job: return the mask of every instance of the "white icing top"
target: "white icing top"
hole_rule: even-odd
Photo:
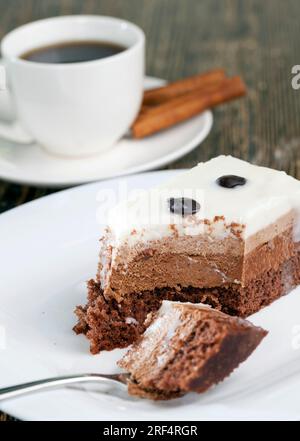
[[[285,172],[257,166],[230,156],[220,156],[204,163],[200,163],[188,172],[180,174],[174,179],[160,186],[147,191],[143,191],[134,197],[117,205],[108,214],[108,225],[113,233],[115,246],[119,246],[124,243],[132,246],[138,242],[145,242],[169,236],[174,233],[174,225],[179,235],[188,235],[207,234],[214,238],[223,238],[232,233],[228,225],[233,224],[244,225],[240,235],[245,239],[272,223],[292,210],[296,212],[296,222],[294,228],[295,240],[300,240],[300,181],[288,176]],[[197,213],[185,217],[170,212],[168,199],[172,197],[187,197],[195,200],[202,206]],[[224,188],[217,184],[216,179],[224,175],[235,175],[243,177],[247,180],[245,184],[234,188]],[[215,216],[223,216],[218,221],[213,223]],[[209,227],[205,220],[212,222]]]

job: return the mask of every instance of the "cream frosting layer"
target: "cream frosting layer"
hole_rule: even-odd
[[[143,334],[143,338],[133,358],[131,350],[123,357],[121,365],[130,361],[130,367],[132,371],[137,371],[142,370],[143,376],[145,373],[156,376],[163,367],[175,354],[175,350],[170,343],[172,339],[176,336],[183,340],[192,332],[195,324],[190,318],[190,316],[183,318],[182,313],[184,310],[184,305],[193,305],[189,303],[178,304],[180,302],[163,301],[161,306],[154,319]],[[198,304],[198,308],[206,310],[211,308],[203,304]],[[149,357],[155,358],[155,363],[149,363]]]
[[[284,172],[254,165],[242,160],[229,156],[219,156],[207,162],[199,164],[195,167],[158,187],[142,192],[134,197],[115,206],[108,214],[108,226],[111,232],[113,248],[117,248],[123,245],[134,246],[138,243],[158,240],[175,234],[180,236],[185,235],[191,236],[202,234],[206,235],[212,239],[222,239],[232,235],[236,235],[245,240],[271,224],[275,223],[280,218],[290,212],[294,212],[294,233],[295,241],[300,241],[300,182]],[[179,214],[170,213],[168,199],[186,197],[196,200],[200,205],[200,209],[197,213],[183,217]],[[217,179],[224,175],[236,175],[246,179],[245,185],[229,188],[224,188],[217,184]]]

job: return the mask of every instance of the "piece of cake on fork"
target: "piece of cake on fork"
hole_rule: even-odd
[[[77,308],[76,312],[79,319],[74,331],[86,334],[90,341],[92,353],[119,347],[125,347],[135,341],[145,328],[144,321],[148,313],[158,310],[163,300],[198,303],[206,303],[228,314],[243,317],[249,316],[291,290],[300,283],[300,182],[284,172],[257,166],[229,156],[219,156],[177,176],[168,182],[118,204],[109,212],[107,229],[101,241],[100,262],[96,279],[88,282],[88,301],[86,306]]]
[[[230,316],[203,304],[197,304],[163,301],[158,312],[150,313],[147,319],[147,328],[145,332],[118,363],[123,368],[130,374],[128,385],[128,390],[130,394],[155,400],[164,400],[178,397],[188,392],[196,392],[201,393],[223,380],[242,362],[246,360],[266,335],[266,331],[241,318]]]

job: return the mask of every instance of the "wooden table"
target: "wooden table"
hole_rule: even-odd
[[[50,16],[69,14],[100,14],[121,17],[137,23],[144,29],[147,37],[147,74],[172,80],[218,66],[225,67],[229,74],[241,74],[248,85],[248,97],[217,109],[214,113],[214,126],[207,140],[191,153],[167,167],[174,168],[190,167],[219,154],[231,154],[259,164],[283,169],[300,179],[300,92],[291,88],[291,67],[300,63],[300,2],[296,0],[113,0],[9,0],[0,0],[0,37],[13,28],[27,22]],[[50,193],[50,189],[42,189],[5,183],[0,180],[0,212]],[[10,418],[0,413],[0,420]]]

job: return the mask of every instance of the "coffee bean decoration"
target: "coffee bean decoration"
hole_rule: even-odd
[[[220,177],[219,177],[216,182],[222,187],[229,188],[236,188],[234,187],[245,185],[246,181],[247,180],[243,177],[238,176],[234,175],[224,175]]]
[[[184,197],[181,197],[177,198],[171,198],[168,200],[169,206],[170,211],[175,214],[178,214],[182,216],[192,215],[196,213],[200,210],[200,204],[196,201],[193,199],[188,198]]]

